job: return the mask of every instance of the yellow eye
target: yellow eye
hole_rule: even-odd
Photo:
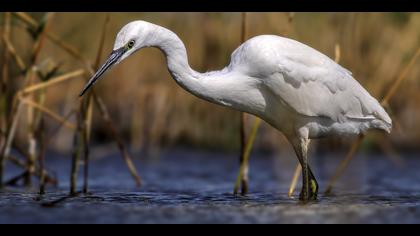
[[[129,41],[129,43],[127,45],[127,46],[130,50],[134,45],[135,44],[134,40],[133,40]]]

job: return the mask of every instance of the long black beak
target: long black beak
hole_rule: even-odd
[[[123,47],[122,48],[115,50],[112,52],[106,61],[101,67],[88,82],[79,96],[81,97],[82,96],[96,83],[98,79],[100,79],[103,74],[119,60],[126,51],[126,49],[127,48]]]

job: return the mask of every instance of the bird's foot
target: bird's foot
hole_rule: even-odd
[[[317,199],[318,192],[318,188],[319,188],[317,183],[316,180],[312,179],[309,182],[309,190],[308,192],[304,191],[304,189],[303,187],[299,197],[299,200],[305,202],[312,201],[316,201]]]
[[[310,192],[309,193],[301,192],[299,196],[299,200],[302,202],[316,201],[317,199],[317,195]]]

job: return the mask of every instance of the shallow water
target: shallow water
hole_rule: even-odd
[[[121,158],[116,154],[102,155],[93,155],[101,158],[92,160],[90,171],[89,194],[70,198],[52,206],[44,205],[67,195],[70,159],[62,157],[48,158],[48,169],[58,171],[56,174],[60,182],[58,188],[49,188],[45,196],[39,200],[35,190],[16,188],[9,188],[0,193],[0,223],[420,223],[420,159],[416,159],[416,155],[404,155],[404,165],[400,167],[386,157],[358,155],[339,182],[333,196],[319,195],[319,201],[302,206],[297,200],[287,198],[288,187],[296,161],[293,157],[266,155],[254,155],[251,160],[250,193],[247,197],[236,197],[231,194],[238,166],[235,154],[207,153],[186,150],[164,151],[158,160],[135,160],[144,183],[140,189],[136,188]],[[321,156],[312,158],[312,164],[320,183],[321,193],[339,160],[341,156]],[[9,168],[9,178],[18,172]]]

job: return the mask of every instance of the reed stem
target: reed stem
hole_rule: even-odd
[[[142,182],[140,177],[138,174],[134,164],[133,163],[132,159],[121,137],[120,137],[114,124],[111,120],[108,111],[105,106],[101,98],[97,96],[93,89],[93,96],[95,103],[99,109],[102,119],[106,122],[107,126],[108,127],[111,134],[116,141],[119,149],[122,154],[122,156],[130,172],[136,183],[137,187],[140,187]]]
[[[70,195],[73,195],[77,193],[77,183],[80,161],[81,154],[83,151],[83,144],[84,146],[83,138],[84,140],[83,133],[83,127],[82,106],[82,102],[81,104],[78,111],[76,115],[77,117],[77,128],[74,134],[73,145],[72,163],[70,179]]]
[[[84,182],[83,193],[88,193],[88,184],[89,162],[89,157],[90,153],[89,146],[90,136],[92,127],[93,107],[92,95],[93,94],[89,93],[85,101],[85,109],[83,113],[84,115],[84,126],[85,128],[83,133],[84,137]],[[95,69],[99,69],[101,58],[106,36],[106,31],[108,23],[109,23],[110,17],[109,13],[105,14],[105,18],[99,43],[96,60],[94,65]]]
[[[245,158],[246,138],[246,114],[242,112],[240,112],[240,121],[239,125],[240,131],[240,158],[239,156],[240,164],[240,169],[248,169],[246,164],[245,162],[246,156]],[[238,191],[241,186],[241,195],[246,195],[248,191],[248,176],[244,176],[247,172],[240,171],[239,176],[238,174],[239,183],[237,180],[234,187],[234,195],[237,195]],[[245,42],[247,33],[246,31],[247,29],[247,14],[246,12],[242,12],[241,17],[241,44]]]
[[[38,130],[38,132],[37,137],[40,143],[40,149],[38,154],[39,168],[39,194],[41,195],[45,194],[46,175],[45,164],[46,141],[45,136],[45,124],[44,119],[45,118],[41,117],[40,124]]]
[[[5,143],[2,148],[0,155],[0,188],[4,188],[4,178],[5,162],[8,158],[10,154],[11,150],[11,146],[15,135],[18,123],[19,118],[22,110],[22,103],[18,102],[18,106],[17,104],[16,109],[12,114],[14,114],[12,120],[11,126],[9,130],[8,129],[7,137]]]
[[[411,58],[409,62],[402,70],[397,78],[393,83],[381,101],[381,105],[387,107],[389,100],[393,97],[403,81],[407,78],[408,73],[415,63],[420,55],[420,47],[418,47],[412,58]],[[365,136],[361,135],[352,145],[349,151],[346,156],[342,161],[327,186],[325,193],[327,194],[331,194],[333,188],[338,179],[342,176],[349,163],[353,158],[358,148],[362,141]],[[390,157],[395,159],[395,155]],[[400,162],[400,159],[395,161]],[[390,150],[389,148],[384,150]]]

